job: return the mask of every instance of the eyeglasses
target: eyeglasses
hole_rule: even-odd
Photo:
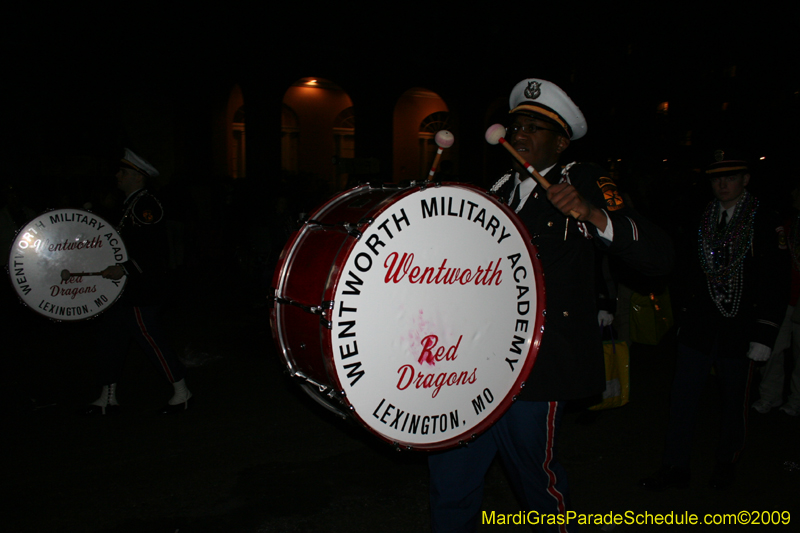
[[[508,134],[512,135],[518,133],[520,130],[529,135],[533,135],[538,131],[549,131],[558,133],[561,131],[556,129],[546,128],[539,126],[532,122],[527,124],[522,125],[516,124],[511,125],[508,129]]]

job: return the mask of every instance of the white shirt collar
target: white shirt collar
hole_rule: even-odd
[[[522,209],[527,199],[534,190],[538,184],[538,183],[533,177],[529,175],[523,180],[520,179],[520,174],[515,172],[515,187],[518,183],[520,187],[520,203],[516,210],[517,214]],[[540,175],[546,175],[551,169],[555,167],[555,164],[540,172]]]
[[[723,213],[727,212],[726,225],[732,218],[737,204],[734,204],[733,206],[727,209],[723,209],[720,205],[720,213],[719,218],[717,222],[719,223],[722,219]]]

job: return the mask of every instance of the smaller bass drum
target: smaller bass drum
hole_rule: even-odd
[[[101,217],[86,211],[74,209],[60,209],[47,212],[33,219],[19,231],[9,253],[8,269],[11,283],[21,300],[32,310],[48,318],[59,321],[76,321],[93,317],[110,307],[122,294],[126,279],[112,280],[103,278],[98,273],[110,265],[126,262],[127,254],[123,241],[115,228]]]

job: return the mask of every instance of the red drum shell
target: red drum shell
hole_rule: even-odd
[[[534,364],[544,326],[544,288],[541,267],[527,230],[512,211],[479,188],[461,184],[444,184],[435,187],[381,188],[362,186],[339,194],[318,208],[284,248],[274,277],[275,305],[270,319],[274,338],[289,373],[300,379],[309,394],[328,409],[343,416],[351,416],[379,438],[403,449],[442,450],[467,442],[490,427],[512,404]]]

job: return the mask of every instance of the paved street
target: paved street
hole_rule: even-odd
[[[424,453],[397,453],[354,424],[339,419],[315,403],[285,376],[272,344],[266,307],[256,307],[243,291],[211,293],[192,292],[189,287],[210,286],[197,279],[168,307],[166,320],[175,346],[190,365],[187,380],[195,396],[190,410],[178,416],[162,417],[153,414],[169,398],[171,389],[133,347],[117,394],[125,409],[118,417],[83,418],[74,411],[95,398],[91,322],[53,323],[5,297],[4,309],[14,312],[4,336],[8,343],[1,386],[5,408],[6,476],[7,495],[4,531],[15,532],[371,532],[428,532],[427,469]],[[777,412],[762,417],[753,412],[749,447],[739,467],[736,487],[719,493],[705,486],[713,464],[716,389],[711,381],[699,411],[701,421],[692,486],[686,490],[653,494],[639,491],[635,481],[657,468],[666,420],[668,391],[674,353],[669,338],[661,347],[633,346],[631,403],[624,408],[603,412],[589,422],[577,411],[565,416],[560,454],[570,476],[574,509],[581,513],[704,513],[751,511],[792,511],[792,526],[749,530],[791,530],[800,520],[800,421]],[[511,514],[520,511],[499,463],[489,472],[484,510]],[[686,531],[680,527],[619,525],[614,531]],[[478,531],[529,530],[522,526],[481,525]],[[713,531],[742,531],[741,526],[704,528]]]

